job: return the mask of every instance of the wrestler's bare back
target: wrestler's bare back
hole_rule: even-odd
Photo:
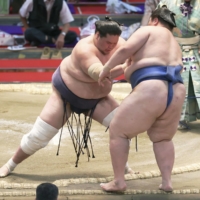
[[[82,98],[89,99],[94,99],[101,98],[107,96],[110,92],[112,87],[112,83],[110,81],[106,81],[105,86],[103,87],[99,85],[97,81],[94,80],[89,76],[87,71],[91,64],[97,63],[100,62],[103,64],[105,64],[114,52],[124,41],[122,38],[119,38],[118,42],[114,49],[107,54],[104,54],[100,52],[98,48],[94,45],[94,35],[92,35],[80,40],[73,50],[70,56],[66,57],[62,62],[60,66],[61,70],[61,75],[64,81],[67,86],[73,93]]]
[[[120,128],[126,131],[125,135],[131,138],[142,132],[148,130],[149,135],[151,140],[155,142],[163,139],[164,138],[170,140],[176,132],[177,126],[179,120],[183,102],[185,97],[185,88],[183,84],[178,83],[173,86],[174,94],[173,100],[168,108],[166,108],[167,104],[168,86],[167,82],[159,80],[146,80],[137,85],[133,90],[129,97],[125,99],[122,105],[120,105],[118,114],[122,116],[127,116],[127,119],[122,120],[122,122],[116,120],[116,129]],[[139,42],[143,41],[142,37],[146,37],[146,41],[133,55],[132,63],[125,71],[125,78],[129,81],[131,75],[135,70],[153,65],[172,66],[182,65],[182,54],[179,46],[170,32],[166,28],[160,27],[148,27],[150,26],[142,28],[132,37],[133,41],[136,37]],[[133,120],[129,121],[130,116]],[[127,122],[123,125],[125,120]]]
[[[133,58],[131,66],[129,66],[126,70],[125,75],[127,80],[129,81],[130,75],[136,70],[144,67],[151,66],[159,65],[166,66],[172,66],[183,65],[182,60],[182,53],[180,48],[178,44],[169,30],[163,27],[153,26],[148,26],[140,28],[135,34],[129,39],[134,41],[136,37],[139,44],[135,44],[140,46],[139,50],[133,53]],[[142,46],[140,41],[143,41],[144,44]],[[137,49],[137,46],[134,47]]]

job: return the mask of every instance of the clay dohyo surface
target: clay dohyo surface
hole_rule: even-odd
[[[54,137],[47,146],[36,153],[19,165],[12,174],[5,178],[0,179],[0,183],[24,183],[38,184],[44,182],[54,182],[62,180],[85,178],[103,178],[113,176],[109,150],[109,132],[105,132],[105,128],[93,120],[91,135],[95,158],[90,158],[89,163],[86,154],[81,156],[79,162],[78,167],[75,167],[76,156],[74,149],[67,127],[65,125],[63,133],[59,152],[59,156],[56,156],[58,146],[59,134]],[[4,91],[0,93],[0,156],[0,167],[13,156],[20,143],[22,136],[30,130],[48,98],[50,94],[33,94],[22,91],[14,92]],[[178,131],[173,139],[176,153],[174,168],[178,168],[191,165],[199,162],[200,148],[200,121],[190,123],[190,130],[184,131]],[[135,138],[132,141],[129,157],[129,164],[131,168],[142,173],[154,170],[158,171],[152,148],[152,144],[149,139],[146,133],[143,133],[138,136],[138,153],[135,149]],[[199,181],[200,173],[197,169],[193,171],[172,175],[173,187],[178,190],[195,188],[200,189],[200,183]],[[149,190],[157,190],[162,177],[147,179],[140,179],[127,181],[128,189]],[[81,189],[84,190],[101,190],[98,183],[86,183],[80,184],[70,185],[66,187],[59,187],[71,190]],[[119,93],[128,94],[129,90],[127,87],[115,87],[113,91]],[[96,199],[118,199],[119,196],[109,195],[109,197],[96,195]],[[69,199],[84,199],[82,195],[74,197],[69,196]],[[122,199],[131,199],[133,195],[124,195]],[[0,188],[0,193],[4,191],[10,191],[10,189]],[[135,195],[133,199],[139,199],[143,196]],[[90,194],[86,199],[93,199]],[[148,196],[144,199],[150,199],[153,195]],[[174,199],[172,193],[170,199]],[[154,195],[154,199],[160,195]],[[190,199],[196,199],[195,195]],[[9,199],[14,197],[5,197]],[[162,199],[166,199],[163,195]],[[20,191],[16,189],[13,191]],[[0,200],[2,198],[0,194]],[[59,197],[64,199],[64,197]]]

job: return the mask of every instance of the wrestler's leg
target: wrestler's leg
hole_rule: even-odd
[[[110,95],[108,95],[100,101],[97,105],[94,111],[93,115],[93,119],[97,121],[102,124],[104,119],[114,110],[119,106],[118,102]],[[107,124],[108,125],[111,120],[109,120]],[[106,126],[106,124],[103,125]],[[112,115],[111,118],[113,117]]]
[[[171,177],[171,173],[173,168],[174,162],[175,153],[174,152],[174,146],[172,140],[166,141],[168,140],[164,140],[162,141],[153,143],[153,148],[156,160],[162,176],[162,184],[158,188],[167,192],[171,192],[173,190],[172,186]]]
[[[153,143],[153,148],[157,164],[160,170],[162,178],[162,182],[160,186],[159,185],[159,189],[169,192],[173,190],[171,179],[171,174],[173,167],[174,163],[174,159],[175,155],[173,141],[172,143],[171,136],[172,138],[174,133],[175,135],[175,132],[173,132],[173,134],[169,134],[167,135],[171,135],[169,139],[166,139],[170,136],[164,137],[163,138],[161,133],[162,132],[158,132],[161,134],[160,138],[160,142],[158,139],[153,139],[155,134],[156,133],[152,131],[152,133],[149,133],[148,131],[149,136]],[[178,120],[177,123],[178,125]]]
[[[174,97],[170,105],[164,113],[160,117],[156,119],[155,123],[152,126],[147,132],[150,138],[150,139],[153,143],[153,148],[156,160],[161,173],[162,178],[162,182],[160,186],[159,185],[159,189],[169,192],[173,190],[172,185],[171,178],[171,174],[173,167],[175,154],[174,150],[174,146],[172,140],[173,136],[175,135],[176,131],[179,121],[181,113],[182,105],[184,101],[185,95],[185,89],[182,84],[178,84],[174,86]]]
[[[154,129],[153,127],[147,132],[150,138],[153,143],[153,148],[157,164],[160,170],[162,178],[162,182],[160,186],[159,185],[159,189],[169,192],[173,190],[172,186],[171,177],[171,173],[173,168],[174,162],[175,153],[174,150],[174,146],[172,140],[171,140],[174,135],[176,131],[176,127],[178,124],[179,118],[181,116],[179,116],[176,121],[176,126],[175,125],[173,133],[171,129],[170,131],[166,130],[169,129],[166,127],[165,133],[164,133],[160,131],[156,128]],[[155,126],[159,126],[159,122],[157,122],[156,121]],[[163,127],[163,123],[161,121],[162,125]]]
[[[93,115],[93,119],[97,121],[106,127],[109,127],[109,125],[111,121],[114,116],[115,112],[116,112],[119,105],[115,99],[110,95],[109,95],[106,97],[98,103],[96,107]],[[134,171],[129,166],[128,162],[127,161],[125,168],[125,174],[132,174],[139,173]],[[129,147],[130,149],[130,145],[131,141],[129,140],[128,139],[129,143]]]
[[[102,184],[101,185],[102,188],[107,191],[121,191],[126,189],[126,185],[123,173],[128,155],[129,148],[129,144],[127,140],[134,137],[138,134],[146,131],[154,123],[155,119],[154,115],[155,109],[151,102],[155,102],[155,106],[158,103],[154,101],[150,101],[145,98],[145,100],[142,99],[142,95],[137,93],[132,93],[121,103],[110,125],[110,149],[112,162],[113,166],[114,176],[114,180],[108,183]],[[165,108],[163,105],[163,111]]]
[[[136,171],[132,170],[132,169],[129,165],[127,160],[125,167],[125,172],[123,173],[128,174],[139,174],[139,171]],[[131,143],[132,139],[128,139],[129,145],[129,151],[131,147]]]
[[[126,188],[126,184],[124,178],[124,171],[126,163],[128,158],[129,148],[129,143],[126,136],[124,135],[120,135],[112,129],[112,124],[110,127],[110,151],[113,167],[114,175],[114,180],[106,184],[103,183],[99,185],[105,190],[108,191],[124,191]]]
[[[52,134],[48,137],[48,141],[46,141],[46,145],[49,142],[52,137],[56,134],[58,130],[62,125],[63,115],[64,115],[63,102],[58,92],[54,89],[53,92],[48,100],[41,113],[39,119],[40,120],[42,124],[46,124],[48,130],[52,130]],[[16,166],[31,155],[32,155],[32,153],[30,154],[25,153],[25,152],[20,145],[13,157],[2,167],[0,169],[0,177],[4,177],[8,175],[11,171],[13,171]],[[67,112],[68,114],[70,113],[68,112]]]

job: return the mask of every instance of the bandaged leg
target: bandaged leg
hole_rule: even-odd
[[[13,162],[12,157],[5,165],[0,168],[0,175],[1,179],[2,177],[6,177],[9,173],[10,175],[10,172],[14,170],[14,169],[17,165],[17,164]]]
[[[102,125],[106,126],[104,127],[109,127],[110,123],[113,118],[116,111],[118,107],[116,108],[107,115],[103,120]]]
[[[45,122],[39,117],[38,117],[31,131],[27,134],[23,136],[20,146],[21,146],[21,149],[25,154],[30,155],[34,154],[36,151],[46,146],[51,139],[55,136],[58,131],[59,130],[55,128]],[[13,161],[13,158],[11,158],[4,166],[0,168],[0,177],[4,177],[8,175],[10,172],[14,170],[17,165],[18,164]],[[19,152],[16,153],[19,155]]]
[[[106,116],[103,120],[102,125],[106,126],[104,127],[109,127],[111,120],[112,120],[117,109],[116,107],[115,109]],[[127,161],[125,168],[125,174],[134,174],[139,172],[134,172],[129,166],[128,162]],[[130,150],[131,139],[129,139],[129,148]]]
[[[33,154],[40,149],[45,147],[52,138],[57,134],[58,130],[44,121],[39,117],[38,117],[32,129],[28,134],[24,135],[21,141],[21,145],[20,143],[21,148],[26,154],[31,155]]]

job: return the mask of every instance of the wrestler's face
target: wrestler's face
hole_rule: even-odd
[[[111,35],[107,34],[106,37],[99,37],[101,36],[97,35],[97,47],[101,53],[106,55],[110,53],[116,46],[118,42],[119,38],[119,36],[117,35]]]

